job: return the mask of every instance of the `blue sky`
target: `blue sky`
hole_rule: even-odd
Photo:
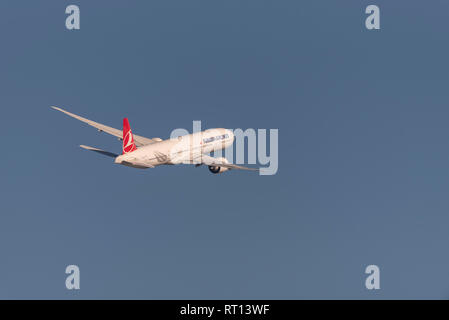
[[[2,145],[0,192],[0,298],[29,298],[222,299],[304,299],[449,298],[449,239],[448,162],[449,70],[448,1],[224,1],[166,1],[5,1],[0,4],[0,93]],[[150,137],[168,138],[174,128],[192,128],[192,120],[201,120],[203,127],[279,129],[279,171],[274,177],[234,171],[214,176],[207,169],[185,166],[138,170],[115,165],[111,159],[78,148],[81,143],[120,153],[120,142],[50,108],[52,104],[97,121],[119,128],[123,117],[129,117],[134,133]],[[375,3],[381,8],[381,30],[367,31],[364,26],[366,5]],[[65,288],[65,266],[76,263],[81,269],[81,290],[72,292]],[[81,30],[70,31],[65,28],[65,6],[77,3],[81,11]],[[381,274],[381,290],[365,290],[365,266],[378,264]]]

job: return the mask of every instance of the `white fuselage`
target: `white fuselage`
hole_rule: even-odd
[[[223,149],[232,145],[234,141],[234,135],[232,131],[224,128],[209,129],[208,130],[157,142],[141,147],[136,150],[129,153],[123,154],[115,158],[115,163],[137,168],[148,168],[160,165],[170,165],[184,163],[195,163],[198,156]]]

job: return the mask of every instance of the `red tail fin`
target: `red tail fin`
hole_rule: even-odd
[[[129,153],[136,150],[137,149],[135,145],[134,140],[130,126],[127,118],[123,118],[123,153],[121,154]]]

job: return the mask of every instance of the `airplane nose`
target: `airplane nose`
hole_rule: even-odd
[[[123,157],[119,156],[115,158],[114,162],[120,164],[122,162],[122,158]]]

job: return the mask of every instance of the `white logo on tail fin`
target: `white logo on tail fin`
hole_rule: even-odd
[[[123,153],[127,153],[133,151],[134,147],[135,149],[133,136],[131,130],[128,130],[128,131],[125,136],[123,142]]]

